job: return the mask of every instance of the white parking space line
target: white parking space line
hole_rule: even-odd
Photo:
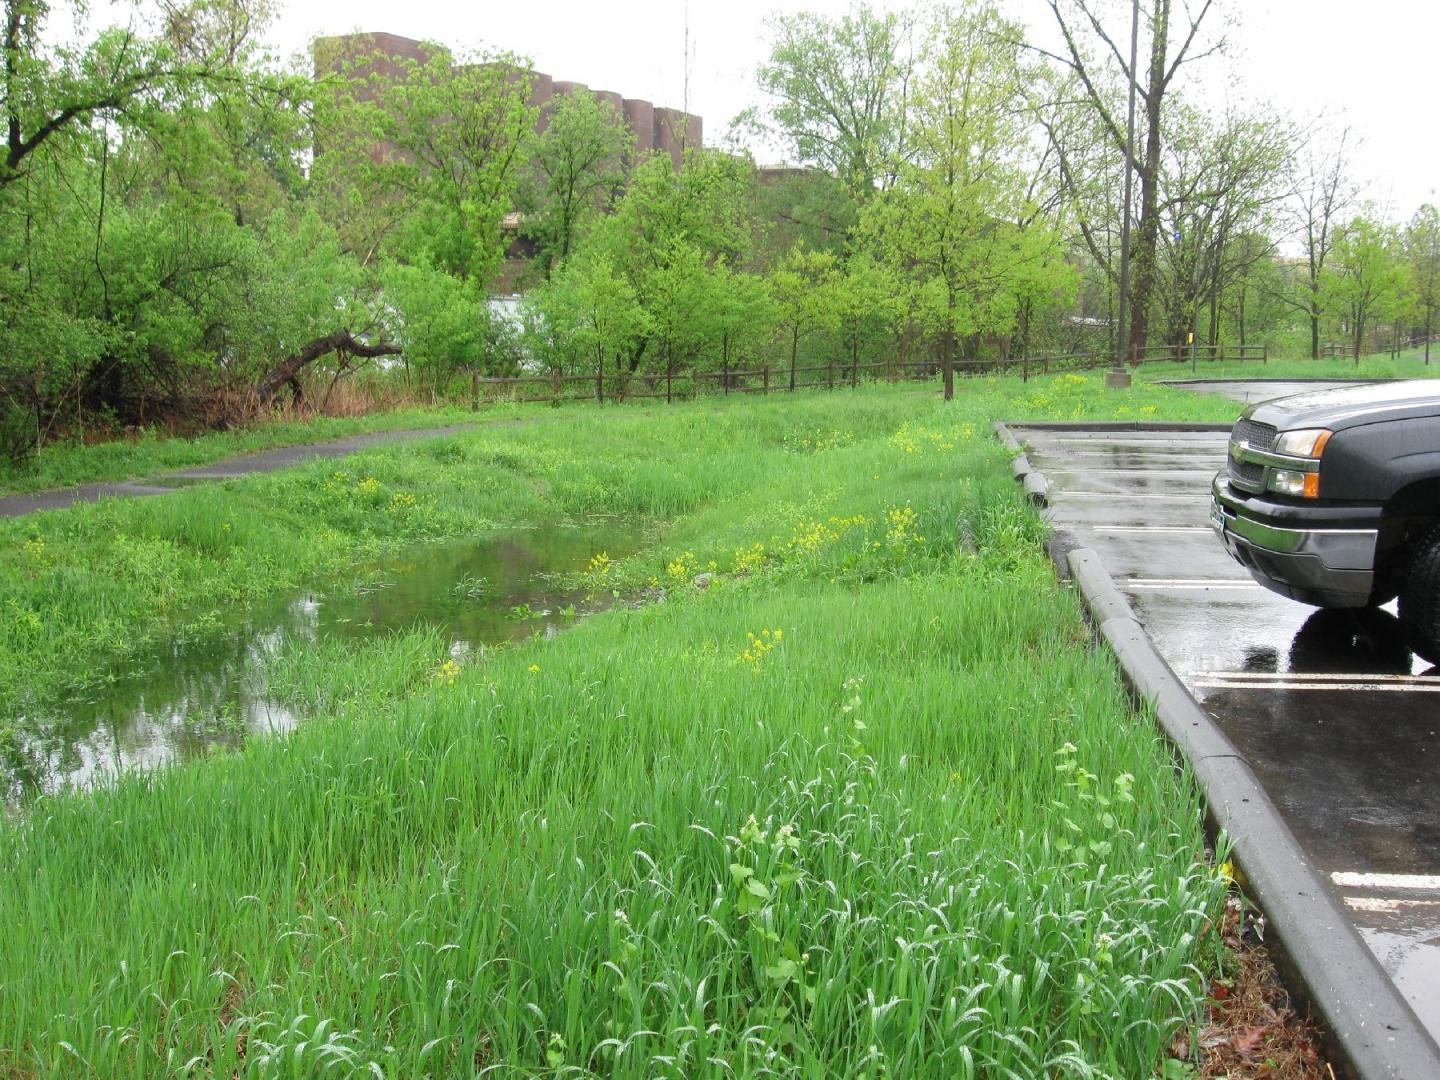
[[[1118,491],[1086,491],[1063,490],[1050,493],[1050,498],[1098,498],[1111,499],[1122,498],[1128,500],[1138,499],[1151,500],[1188,500],[1209,502],[1210,496],[1208,492],[1158,493],[1142,493]]]
[[[1042,441],[1070,445],[1093,445],[1101,443],[1107,446],[1178,447],[1201,447],[1227,443],[1231,436],[1225,432],[1172,432],[1156,433],[1155,437],[1143,438],[1132,435],[1118,438],[1109,437],[1115,433],[1100,432],[1087,436],[1062,435]]]
[[[1256,582],[1243,582],[1223,577],[1128,577],[1123,588],[1130,589],[1260,589]]]
[[[1440,901],[1389,898],[1379,897],[1353,897],[1348,896],[1343,898],[1345,905],[1355,911],[1384,914],[1398,914],[1403,912],[1430,909],[1440,912]]]
[[[1215,469],[1185,469],[1158,467],[1154,468],[1092,468],[1079,465],[1085,476],[1129,476],[1144,477],[1157,476],[1171,478],[1176,478],[1192,476],[1209,478],[1214,476]],[[1041,465],[1053,464],[1042,460]],[[1054,463],[1063,467],[1064,461]]]
[[[1197,678],[1231,681],[1254,681],[1260,684],[1268,684],[1274,682],[1343,682],[1350,683],[1361,682],[1394,683],[1426,686],[1440,686],[1440,680],[1435,677],[1391,674],[1351,673],[1282,673],[1239,671],[1204,671],[1196,674]]]
[[[1056,451],[1056,461],[1063,461],[1069,458],[1104,458],[1115,459],[1115,451],[1109,448],[1105,451]],[[1188,449],[1177,454],[1167,451],[1161,454],[1159,447],[1150,455],[1158,461],[1193,461],[1195,454]],[[1218,454],[1214,458],[1224,466],[1225,454]],[[1044,455],[1048,453],[1042,449],[1032,452],[1036,455]],[[1126,446],[1125,450],[1136,449],[1131,446]]]
[[[1098,533],[1111,534],[1144,534],[1169,535],[1213,533],[1210,527],[1196,526],[1118,526],[1094,526],[1093,530]]]
[[[1371,888],[1431,891],[1440,892],[1440,875],[1368,873],[1364,872],[1332,872],[1330,876],[1334,884],[1343,888]]]
[[[1325,691],[1344,691],[1422,693],[1440,693],[1440,683],[1422,684],[1401,684],[1360,681],[1348,683],[1342,682],[1268,682],[1198,678],[1193,678],[1187,681],[1191,687],[1198,689]]]

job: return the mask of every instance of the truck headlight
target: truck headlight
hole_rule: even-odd
[[[1313,459],[1319,459],[1333,433],[1326,429],[1300,429],[1279,434],[1272,449],[1274,453],[1288,456]]]

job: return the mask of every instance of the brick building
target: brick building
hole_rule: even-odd
[[[669,154],[678,170],[684,149],[702,146],[703,119],[676,109],[656,106],[645,100],[625,98],[618,93],[606,90],[591,90],[582,83],[554,79],[550,74],[530,71],[531,103],[538,111],[536,131],[543,131],[548,119],[547,104],[558,97],[578,91],[590,92],[613,108],[631,130],[638,153],[654,150]],[[316,71],[335,70],[345,58],[374,57],[372,70],[383,76],[400,76],[405,61],[425,62],[427,51],[424,42],[385,32],[367,32],[316,39],[312,49]]]

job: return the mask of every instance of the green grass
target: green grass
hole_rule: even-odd
[[[609,512],[670,522],[655,549],[591,566],[595,589],[666,589],[665,601],[593,616],[561,635],[488,654],[451,674],[443,641],[424,629],[364,645],[289,649],[273,666],[271,691],[316,710],[294,734],[89,793],[42,798],[0,828],[0,1076],[450,1076],[492,1070],[533,1075],[1147,1076],[1177,1031],[1198,1017],[1224,882],[1206,861],[1197,797],[1147,719],[1133,714],[1109,655],[1093,651],[1076,603],[1041,556],[1042,525],[1018,494],[988,420],[1214,408],[1206,399],[1161,387],[1108,398],[1093,377],[967,382],[952,406],[908,387],[650,410],[575,411],[555,423],[496,428],[172,496],[44,514],[0,529],[0,601],[39,623],[34,641],[0,630],[13,679],[57,655],[70,667],[104,656],[365,553],[485,528]],[[96,619],[110,619],[115,639],[85,637]]]
[[[762,480],[784,486],[792,510],[813,495],[813,480],[794,465],[808,460],[803,442],[839,430],[854,440],[903,435],[911,450],[933,449],[936,436],[926,428],[933,389],[882,386],[791,398],[710,400],[671,407],[523,411],[551,422],[482,428],[468,435],[371,450],[341,462],[317,462],[299,468],[142,500],[112,500],[0,522],[0,716],[14,714],[27,698],[52,696],[60,687],[102,677],[109,666],[160,637],[204,632],[244,605],[406,545],[476,535],[505,525],[605,513],[668,520],[751,490]],[[1103,391],[1100,374],[965,381],[944,416],[972,438],[988,438],[990,419],[1074,419],[1107,417],[1232,420],[1237,407],[1223,399],[1145,384],[1123,393]],[[673,554],[656,559],[659,571],[690,542],[682,528]],[[730,510],[714,511],[722,529]],[[725,541],[739,545],[739,530]]]

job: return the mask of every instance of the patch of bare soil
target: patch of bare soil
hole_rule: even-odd
[[[1297,1010],[1280,980],[1261,940],[1261,921],[1236,892],[1227,899],[1223,921],[1218,931],[1226,952],[1225,971],[1211,982],[1209,1012],[1202,1026],[1179,1034],[1170,1049],[1165,1076],[1253,1080],[1334,1080],[1335,1073],[1320,1051],[1317,1027]]]

